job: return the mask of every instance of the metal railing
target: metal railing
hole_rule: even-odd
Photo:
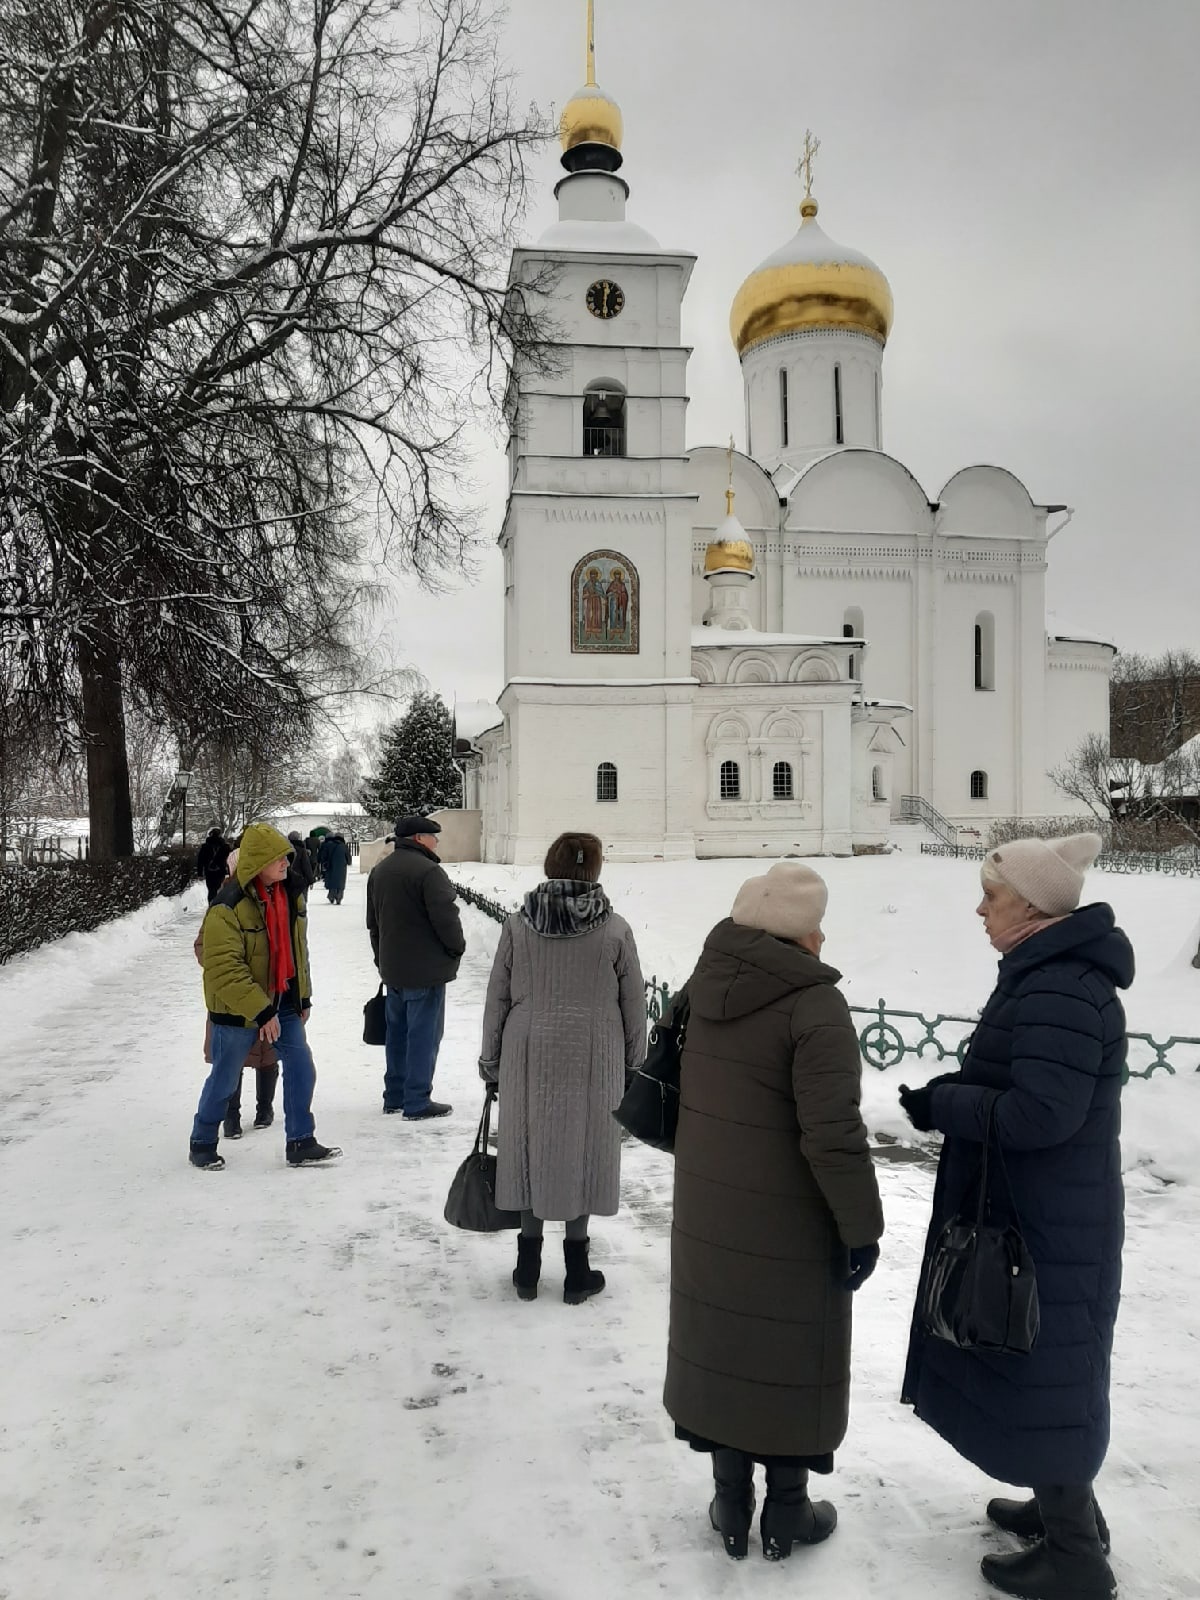
[[[907,1056],[940,1062],[952,1056],[961,1066],[979,1018],[944,1013],[929,1017],[922,1013],[891,1008],[882,997],[875,1007],[849,1006],[850,1014],[871,1019],[857,1031],[863,1060],[880,1071],[900,1063]],[[1161,1070],[1172,1076],[1187,1070],[1200,1071],[1200,1038],[1174,1035],[1161,1041],[1146,1032],[1128,1032],[1129,1058],[1124,1079],[1148,1079]],[[653,975],[645,980],[647,1016],[651,1024],[661,1019],[674,995],[668,983]],[[468,887],[454,883],[458,896],[496,922],[504,923],[512,910]],[[953,1037],[943,1036],[947,1028]]]
[[[1187,877],[1200,876],[1200,849],[1186,847],[1170,853],[1105,851],[1094,862],[1097,869],[1126,875],[1135,874],[1154,874]],[[967,845],[921,842],[920,853],[924,855],[981,861],[990,853],[990,847],[979,845]]]
[[[585,426],[583,433],[583,452],[584,456],[616,458],[625,457],[625,436],[623,427],[599,426]]]
[[[900,818],[904,820],[922,823],[934,833],[944,846],[958,848],[959,828],[922,797],[917,795],[903,795],[900,799]]]

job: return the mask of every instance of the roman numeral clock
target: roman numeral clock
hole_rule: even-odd
[[[601,320],[611,320],[620,314],[624,308],[625,302],[624,290],[614,281],[609,279],[600,279],[590,285],[586,294],[586,304],[589,311],[593,316]]]

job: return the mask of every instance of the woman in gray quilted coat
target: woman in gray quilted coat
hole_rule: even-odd
[[[589,1264],[589,1216],[615,1214],[619,1206],[620,1129],[612,1114],[622,1098],[627,1074],[644,1063],[646,1042],[646,1008],[644,984],[632,930],[613,910],[598,881],[603,861],[602,842],[592,834],[567,833],[553,841],[544,863],[545,879],[504,924],[488,988],[480,1065],[481,1077],[498,1085],[501,1110],[497,1171],[497,1204],[523,1214],[514,1284],[521,1299],[535,1299],[540,1275],[544,1221],[566,1222],[564,1301],[577,1305],[605,1288],[605,1278]]]

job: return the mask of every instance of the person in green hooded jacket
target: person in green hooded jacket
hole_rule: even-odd
[[[290,870],[294,851],[287,838],[267,823],[253,823],[243,833],[234,879],[223,887],[209,907],[202,929],[202,959],[205,1001],[212,1026],[212,1068],[200,1096],[190,1142],[190,1164],[205,1171],[220,1171],[225,1164],[217,1149],[220,1125],[255,1040],[274,1045],[282,1063],[286,1158],[291,1166],[313,1165],[336,1159],[342,1151],[318,1143],[311,1107],[316,1073],[304,1030],[311,1003],[304,888],[298,875]]]

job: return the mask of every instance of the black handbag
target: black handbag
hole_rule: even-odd
[[[474,1147],[457,1171],[450,1187],[444,1210],[445,1220],[454,1226],[471,1232],[486,1233],[521,1227],[521,1212],[501,1210],[495,1203],[497,1158],[488,1149],[491,1109],[496,1093],[495,1086],[489,1085]]]
[[[363,1043],[375,1046],[385,1046],[387,1037],[386,1002],[382,981],[376,995],[364,1005]]]
[[[622,1127],[640,1141],[665,1152],[673,1152],[679,1112],[681,1059],[690,1013],[690,1003],[685,986],[675,998],[651,1031],[646,1062],[630,1078],[620,1104],[613,1114]]]
[[[989,1110],[979,1181],[979,1198],[974,1216],[960,1214],[944,1227],[931,1253],[921,1301],[921,1322],[927,1334],[961,1348],[1016,1355],[1027,1355],[1035,1345],[1041,1323],[1035,1267],[1022,1234],[1002,1153],[994,1131],[994,1106]],[[993,1139],[1014,1221],[1001,1225],[990,1221],[988,1178]]]

